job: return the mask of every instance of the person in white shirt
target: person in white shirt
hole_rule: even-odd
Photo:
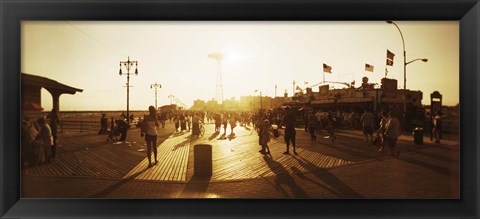
[[[145,115],[142,124],[141,132],[141,136],[144,137],[145,135],[145,139],[147,147],[147,155],[149,163],[148,167],[152,167],[151,160],[151,152],[153,148],[154,155],[155,165],[157,164],[157,148],[156,144],[157,138],[157,127],[159,127],[159,121],[158,123],[155,107],[151,106],[149,108],[149,115]]]
[[[392,157],[393,156],[398,157],[400,153],[401,152],[396,149],[396,143],[398,138],[401,134],[400,127],[400,123],[396,115],[392,110],[389,114],[389,117],[386,126],[385,135],[384,135],[386,138],[386,142],[390,149]]]

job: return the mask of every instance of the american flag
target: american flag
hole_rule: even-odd
[[[323,64],[323,71],[326,73],[333,73],[331,72],[332,68],[332,67],[325,64]]]
[[[374,66],[369,64],[365,64],[365,71],[373,72],[374,70]]]
[[[390,66],[393,66],[393,61],[395,54],[391,52],[387,49],[387,55],[386,64]]]

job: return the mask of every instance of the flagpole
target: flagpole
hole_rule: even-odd
[[[323,83],[325,86],[325,69],[323,72]]]

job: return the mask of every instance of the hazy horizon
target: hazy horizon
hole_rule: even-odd
[[[351,82],[355,80],[357,86],[361,85],[361,77],[368,76],[371,83],[379,83],[384,76],[387,49],[395,53],[394,66],[388,66],[388,78],[398,79],[398,87],[403,88],[403,53],[402,40],[396,27],[383,21],[347,22],[310,21],[304,22],[218,22],[153,21],[149,22],[51,21],[22,21],[21,72],[47,77],[70,86],[83,89],[83,93],[60,95],[60,107],[61,111],[97,111],[126,109],[126,75],[119,76],[119,62],[128,59],[138,61],[138,76],[132,75],[130,81],[130,110],[143,110],[155,103],[155,93],[150,84],[158,83],[163,86],[158,91],[158,106],[170,104],[169,95],[173,95],[190,108],[196,99],[209,100],[215,97],[217,65],[215,60],[208,58],[209,53],[221,53],[226,55],[222,66],[223,88],[224,99],[236,98],[253,95],[255,90],[261,90],[264,96],[273,96],[277,85],[277,96],[282,96],[285,90],[292,96],[292,80],[303,88],[317,84],[323,80],[323,62],[332,67],[332,74],[325,74],[326,81]],[[459,21],[395,21],[403,33],[406,48],[407,62],[419,58],[427,58],[429,62],[418,61],[407,65],[407,89],[423,91],[423,105],[430,105],[430,92],[439,91],[443,96],[443,104],[453,106],[459,103]],[[42,88],[42,107],[47,110],[52,107],[51,95]],[[374,72],[365,72],[365,64],[374,65]],[[318,92],[318,85],[312,89]],[[343,86],[334,85],[337,89]]]

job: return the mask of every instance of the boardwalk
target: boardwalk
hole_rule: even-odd
[[[67,144],[71,146],[59,154],[57,161],[51,164],[28,168],[23,172],[26,174],[46,176],[84,176],[128,179],[170,181],[187,181],[187,172],[193,173],[193,167],[192,163],[194,154],[190,152],[195,144],[205,143],[213,145],[213,170],[212,181],[233,180],[246,179],[290,173],[303,173],[312,171],[318,168],[326,169],[352,163],[351,161],[301,148],[297,149],[298,155],[284,155],[285,147],[282,138],[274,139],[270,142],[271,155],[265,157],[259,153],[258,136],[248,127],[235,127],[235,137],[230,136],[229,127],[226,136],[215,135],[213,125],[206,124],[206,134],[201,139],[191,139],[190,133],[186,132],[172,133],[167,139],[157,146],[158,154],[158,164],[148,169],[148,161],[145,155],[145,144],[138,137],[133,141],[125,143],[111,143],[105,142],[104,137],[95,134],[66,137],[62,140],[62,144]],[[129,134],[135,136],[139,135],[137,129],[132,129]]]
[[[50,164],[24,168],[22,178],[22,197],[101,197],[122,198],[130,197],[145,198],[179,198],[222,197],[230,198],[255,197],[333,197],[356,198],[360,197],[407,198],[415,197],[442,198],[458,197],[459,173],[458,141],[443,140],[441,145],[431,143],[426,140],[426,145],[413,145],[410,136],[402,136],[399,140],[399,146],[402,152],[400,159],[393,159],[385,153],[379,153],[374,145],[364,143],[360,131],[338,130],[337,135],[338,139],[334,143],[324,137],[325,132],[321,133],[316,141],[310,141],[308,132],[297,129],[297,154],[284,155],[285,147],[282,134],[277,140],[273,138],[269,144],[271,155],[265,156],[259,153],[258,136],[250,127],[237,127],[232,137],[228,128],[225,136],[213,133],[213,124],[205,124],[205,135],[199,139],[192,139],[189,133],[174,133],[172,122],[165,129],[161,129],[158,144],[158,164],[148,169],[147,164],[145,142],[141,137],[138,129],[132,128],[129,132],[126,143],[113,143],[105,141],[105,137],[92,133],[72,134],[62,133],[59,140],[60,145],[56,161]],[[196,144],[211,144],[213,175],[208,178],[199,178],[194,176],[194,148]]]

